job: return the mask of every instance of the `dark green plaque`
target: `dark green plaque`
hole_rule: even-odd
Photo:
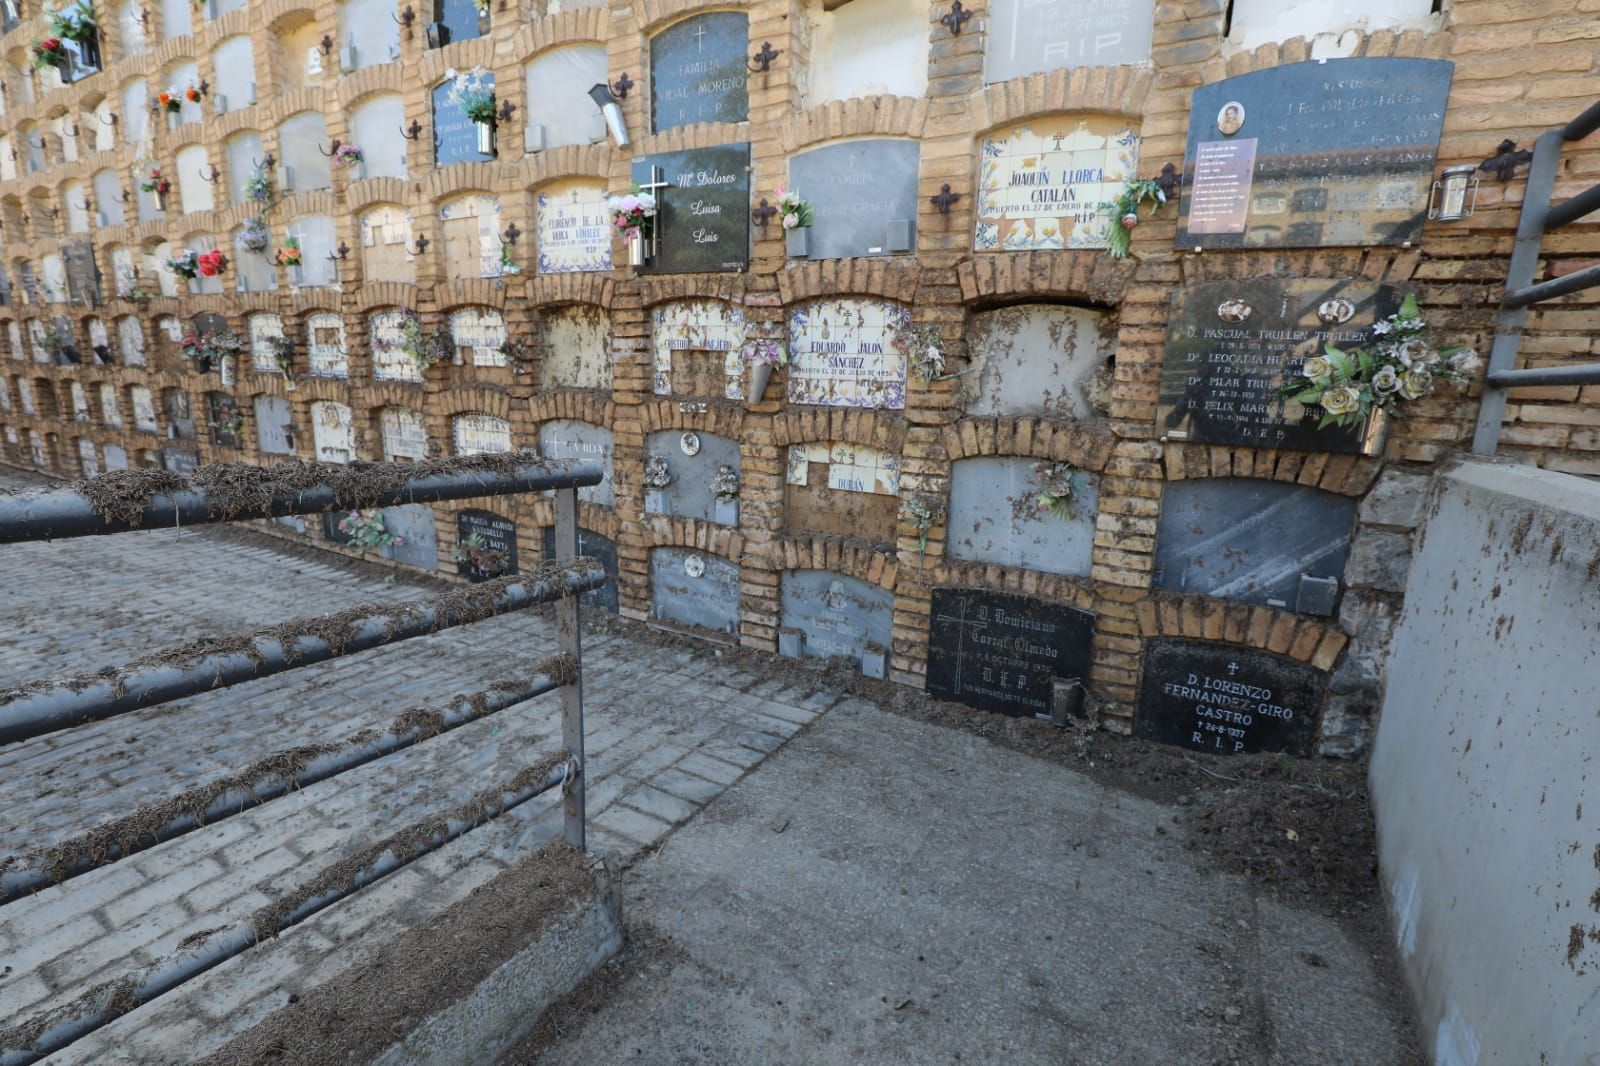
[[[725,272],[745,270],[749,256],[749,144],[740,144],[647,156],[633,161],[632,181],[657,197],[657,254],[640,272],[653,273]]]
[[[700,122],[742,122],[748,118],[747,68],[748,16],[744,13],[718,12],[697,16],[666,29],[651,40],[652,129],[656,132]]]

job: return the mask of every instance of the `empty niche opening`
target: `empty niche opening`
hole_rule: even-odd
[[[612,386],[610,317],[603,308],[590,305],[569,305],[545,310],[538,317],[540,387],[545,388],[564,388],[609,390]]]
[[[826,0],[808,5],[805,16],[811,42],[808,103],[813,106],[831,101],[880,94],[920,97],[926,93],[929,52],[928,5],[910,0]]]
[[[810,442],[792,445],[788,448],[785,484],[785,526],[790,532],[826,534],[884,543],[892,541],[898,518],[901,457],[888,451],[849,442]]]
[[[1025,457],[994,456],[963,459],[952,464],[947,553],[954,559],[1081,577],[1090,573],[1094,530],[1098,509],[1099,477],[1070,465]],[[1041,499],[1048,492],[1054,502]]]
[[[1356,500],[1314,487],[1249,478],[1205,478],[1171,483],[1164,487],[1156,544],[1154,586],[1310,614],[1331,615],[1336,608],[1356,515]]]
[[[973,314],[968,327],[969,371],[960,379],[963,408],[971,415],[1036,416],[1084,419],[1108,415],[1116,326],[1114,314],[1091,308],[1058,304],[1020,304]]]
[[[1441,10],[1439,0],[1316,0],[1230,0],[1225,17],[1224,34],[1227,40],[1245,50],[1301,37],[1309,39],[1324,33],[1340,34],[1352,30],[1367,32],[1389,29],[1399,30],[1419,25]]]

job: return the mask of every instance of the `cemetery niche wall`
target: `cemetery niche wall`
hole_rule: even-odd
[[[1486,346],[1526,168],[1483,170],[1476,215],[1428,220],[1428,188],[1443,166],[1482,165],[1504,138],[1520,146],[1592,104],[1593,90],[1559,68],[1573,42],[1513,49],[1502,31],[1566,33],[1559,13],[1381,14],[1395,33],[1240,0],[1232,12],[1145,0],[998,0],[966,21],[897,0],[657,9],[588,4],[418,4],[410,33],[373,0],[315,7],[170,2],[102,13],[106,70],[61,82],[11,58],[0,125],[0,304],[5,460],[64,474],[234,459],[363,461],[525,450],[602,461],[607,481],[582,493],[582,541],[616,579],[588,600],[624,616],[769,651],[881,646],[889,679],[994,712],[1052,717],[1082,694],[1105,727],[1190,745],[1203,701],[1145,708],[1165,684],[1243,676],[1272,654],[1334,690],[1288,701],[1299,734],[1201,732],[1204,743],[1350,755],[1365,743],[1387,617],[1402,607],[1410,495],[1470,435],[1476,394],[1440,386],[1397,418],[1343,431],[1276,396],[1312,353],[1371,342],[1373,322],[1415,294],[1437,345]],[[1590,397],[1572,389],[1517,403],[1502,450],[1522,462],[1600,476]],[[457,505],[385,513],[402,538],[392,563],[467,580]],[[653,253],[635,269],[605,201],[640,184],[660,199]],[[1110,255],[1117,197],[1170,164],[1181,183],[1167,204],[1140,203],[1126,258]],[[449,95],[447,71],[483,65],[494,81],[494,149]],[[1529,316],[1539,361],[1560,362],[1591,303],[1573,296],[1556,317]],[[551,503],[541,496],[488,508],[535,555],[549,536]],[[1540,263],[1555,278],[1600,258],[1600,239],[1578,225]],[[182,349],[192,326],[241,341],[236,357],[203,370]],[[212,94],[168,117],[150,106],[169,79],[194,74]],[[830,629],[833,582],[872,605],[872,624]],[[1218,660],[1162,671],[1148,663],[1165,642],[1200,643]],[[746,358],[760,341],[787,359],[755,400]],[[228,263],[190,282],[165,263],[210,248]],[[334,549],[342,534],[316,520],[270,527]],[[1562,174],[1600,170],[1600,148],[1567,144]],[[812,225],[785,227],[778,189],[810,200]],[[612,86],[621,123],[609,127],[589,88]],[[36,5],[22,5],[17,40],[46,29]],[[1516,78],[1537,79],[1546,97],[1501,99]],[[919,361],[933,337],[943,349],[943,371]],[[153,70],[112,73],[157,49]]]

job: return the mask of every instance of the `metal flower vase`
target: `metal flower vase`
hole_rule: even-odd
[[[496,125],[492,122],[477,121],[475,124],[477,128],[477,149],[479,154],[493,157],[496,153]]]
[[[773,372],[774,368],[771,364],[759,362],[752,364],[747,396],[747,402],[752,405],[760,402]]]

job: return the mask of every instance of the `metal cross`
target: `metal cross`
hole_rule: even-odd
[[[939,21],[945,25],[953,35],[960,35],[963,24],[972,18],[972,13],[964,8],[960,0],[954,0],[950,12],[941,17]]]
[[[949,183],[943,183],[940,194],[930,197],[930,202],[938,209],[941,214],[948,214],[952,205],[961,198],[961,194],[952,192]]]
[[[665,180],[664,174],[659,166],[651,165],[651,180],[645,183],[641,183],[639,187],[641,191],[649,192],[654,196],[654,191],[674,186]],[[658,213],[660,206],[658,198]]]
[[[1515,141],[1506,138],[1497,146],[1496,154],[1480,163],[1478,170],[1494,172],[1500,182],[1508,182],[1513,178],[1518,167],[1531,162],[1533,154],[1530,150],[1517,150]]]
[[[759,207],[752,209],[751,214],[755,222],[764,229],[778,212],[778,208],[771,206],[766,198],[762,198]]]

